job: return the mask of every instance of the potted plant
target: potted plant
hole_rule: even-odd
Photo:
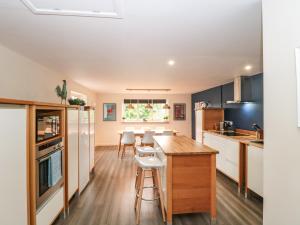
[[[87,104],[86,103],[84,100],[77,98],[69,98],[68,101],[70,105],[77,105],[83,107]]]

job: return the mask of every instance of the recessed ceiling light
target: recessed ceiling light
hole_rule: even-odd
[[[246,65],[244,68],[245,70],[250,71],[252,68],[252,66],[250,65]]]
[[[169,60],[168,63],[169,66],[174,66],[176,62],[173,60]]]

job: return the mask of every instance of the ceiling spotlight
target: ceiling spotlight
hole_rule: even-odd
[[[173,60],[169,60],[168,63],[169,66],[174,66],[176,62]]]
[[[247,65],[243,68],[247,71],[249,71],[253,68],[252,67],[251,65]]]

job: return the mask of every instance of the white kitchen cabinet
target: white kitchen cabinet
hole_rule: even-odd
[[[71,198],[78,189],[78,184],[79,178],[78,174],[79,170],[79,161],[78,163],[79,157],[79,113],[78,109],[74,108],[68,108],[67,112],[68,138],[68,191],[68,195],[69,201]]]
[[[79,119],[80,123],[79,124],[79,193],[81,193],[85,188],[89,182],[90,174],[90,164],[89,135],[89,113],[88,111],[80,110]]]
[[[247,167],[248,165],[247,172],[247,188],[251,190],[262,197],[263,197],[263,151],[264,153],[263,149],[253,146],[249,145],[247,151]]]
[[[0,177],[1,181],[0,190],[0,224],[7,225],[11,224],[16,225],[28,225],[27,204],[28,199],[27,192],[28,192],[27,185],[27,153],[27,110],[26,106],[8,105],[0,105],[0,155],[1,153],[0,162]]]
[[[239,181],[239,142],[231,140],[227,138],[212,134],[208,133],[204,133],[204,141],[203,139],[204,144],[220,152],[217,154],[216,165],[217,169],[229,177],[237,182]]]
[[[91,109],[90,111],[89,109],[89,140],[90,158],[90,172],[94,169],[95,163],[95,110]]]
[[[41,207],[37,213],[36,220],[36,225],[49,225],[53,223],[53,218],[56,218],[64,208],[64,189],[62,186],[48,201],[43,207]]]

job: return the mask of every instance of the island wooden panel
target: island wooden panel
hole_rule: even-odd
[[[192,139],[182,136],[155,136],[154,138],[157,146],[161,148],[163,157],[167,159],[166,168],[166,202],[167,220],[168,224],[172,224],[172,220],[173,214],[198,213],[202,212],[209,213],[213,222],[216,218],[216,155],[217,151],[201,144],[197,143]]]
[[[201,156],[174,156],[173,159],[173,200],[173,214],[181,213],[204,212],[209,212],[211,203],[210,202],[211,198],[210,194],[211,168],[210,155],[205,155]]]

